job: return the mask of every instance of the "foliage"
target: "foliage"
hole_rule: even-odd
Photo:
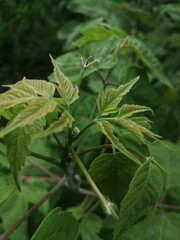
[[[5,85],[9,89],[0,94],[0,115],[7,123],[0,131],[0,159],[1,181],[0,214],[1,218],[0,239],[35,239],[76,239],[81,240],[98,239],[116,240],[141,239],[179,239],[179,191],[179,129],[179,88],[177,82],[179,71],[175,61],[171,61],[173,52],[177,52],[176,60],[180,59],[178,53],[179,2],[170,3],[166,2],[152,6],[149,1],[130,1],[130,3],[119,3],[119,1],[86,1],[72,0],[63,2],[59,10],[63,12],[64,22],[57,35],[60,40],[66,40],[63,46],[65,53],[55,59],[50,55],[54,72],[48,77],[50,81],[24,78],[13,84]],[[73,21],[68,18],[69,14],[76,16]],[[167,35],[169,30],[173,31],[172,37]],[[67,7],[64,14],[63,6]]]

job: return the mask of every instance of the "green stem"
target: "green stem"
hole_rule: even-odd
[[[97,123],[97,119],[95,119],[91,121],[83,127],[79,133],[74,139],[75,140],[81,136],[86,130],[92,126]]]
[[[112,144],[102,144],[104,145],[100,145],[89,148],[83,151],[79,152],[79,155],[82,155],[89,152],[104,149],[102,148],[107,148],[105,149],[110,148],[112,149]]]
[[[105,209],[108,214],[112,215],[111,209],[109,208],[107,200],[105,198],[98,188],[89,174],[87,170],[81,160],[77,154],[74,150],[72,146],[68,146],[69,149],[72,155],[76,161],[78,165],[84,174],[89,183],[93,189],[95,193],[96,193]]]
[[[58,166],[60,165],[61,161],[62,160],[55,159],[47,156],[41,155],[43,154],[36,153],[31,151],[30,154],[32,156],[39,159],[44,160],[48,162],[52,163]]]

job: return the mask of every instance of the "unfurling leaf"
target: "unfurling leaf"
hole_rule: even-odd
[[[134,156],[131,152],[126,149],[122,143],[121,144],[118,138],[117,138],[113,132],[114,128],[115,128],[112,124],[107,121],[99,121],[98,124],[102,132],[114,146],[116,148],[123,154],[138,164],[140,164],[140,162],[137,157]]]
[[[115,227],[114,236],[113,240],[120,240],[123,234],[143,216],[148,214],[148,208],[155,206],[158,199],[162,193],[162,188],[163,186],[162,181],[162,177],[160,169],[149,161],[147,161],[138,169],[136,173],[129,186],[129,190],[121,203],[121,207],[119,216],[119,220]]]
[[[28,107],[23,110],[10,122],[8,126],[1,131],[0,132],[0,137],[2,137],[15,129],[21,127],[28,125],[34,122],[35,120],[40,119],[47,115],[49,112],[53,112],[57,105],[57,103],[53,100],[49,100],[48,98],[44,97],[36,97],[29,105]]]
[[[77,86],[74,87],[70,80],[62,73],[58,67],[58,66],[54,59],[51,56],[52,63],[54,67],[54,74],[56,81],[58,85],[57,89],[65,104],[70,105],[79,98],[78,91],[79,93],[79,90]]]
[[[69,113],[68,111],[64,111],[61,116],[58,120],[53,122],[45,131],[41,133],[36,136],[35,137],[35,138],[44,137],[49,135],[53,133],[57,133],[63,131],[67,126],[72,127],[72,122],[73,124],[74,119]]]
[[[9,161],[10,167],[11,170],[16,184],[19,189],[20,189],[20,187],[18,179],[18,173],[21,169],[22,166],[24,166],[26,157],[28,155],[29,149],[28,151],[28,146],[30,143],[31,138],[26,128],[27,127],[22,127],[16,129],[5,136],[4,140],[7,147],[7,157]]]
[[[138,81],[139,77],[137,77],[135,78],[126,84],[124,85],[120,85],[117,89],[113,88],[108,90],[108,91],[101,90],[98,96],[97,102],[98,108],[100,115],[104,116],[110,114],[110,113],[114,113],[118,111],[118,109],[117,107],[121,100],[122,100],[123,96],[127,94],[135,83]]]

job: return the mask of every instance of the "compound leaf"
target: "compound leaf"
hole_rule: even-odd
[[[156,204],[156,202],[162,193],[162,189],[163,185],[161,172],[158,167],[153,164],[149,161],[147,161],[138,169],[136,173],[129,186],[129,190],[121,203],[121,207],[119,216],[119,220],[115,227],[114,236],[113,240],[120,240],[123,234],[143,216],[148,213],[148,209]]]
[[[107,121],[103,121],[105,120],[101,121],[98,121],[98,124],[102,132],[109,140],[114,146],[116,148],[123,154],[138,164],[140,164],[140,161],[130,152],[125,148],[123,144],[119,142],[119,140],[115,135],[113,132],[114,128],[115,128],[112,124]]]
[[[98,108],[100,115],[104,116],[118,111],[118,109],[117,107],[120,102],[121,101],[123,96],[127,94],[135,83],[136,83],[139,78],[140,77],[137,77],[135,78],[126,84],[124,85],[120,85],[117,89],[113,88],[108,90],[108,91],[101,90],[98,96],[97,102]]]

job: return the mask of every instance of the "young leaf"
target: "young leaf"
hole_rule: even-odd
[[[117,138],[113,132],[114,128],[114,126],[110,123],[107,121],[98,121],[98,124],[102,132],[109,140],[114,146],[116,148],[123,154],[127,157],[131,159],[133,161],[138,164],[141,164],[139,160],[130,152],[123,146],[124,145],[120,143],[118,138]]]
[[[0,203],[4,201],[11,193],[14,189],[14,185],[9,183],[5,175],[1,173],[0,176]]]
[[[35,120],[40,119],[45,116],[50,112],[53,112],[57,105],[57,103],[53,100],[49,100],[48,98],[44,97],[36,97],[30,104],[30,105],[19,113],[12,121],[8,126],[1,131],[0,132],[0,137],[2,137],[15,129],[19,127],[21,127],[25,126],[34,122]]]
[[[48,239],[55,240],[59,240],[57,239],[64,240],[74,240],[77,238],[78,230],[78,223],[74,217],[68,212],[62,212],[60,208],[59,207],[54,209],[45,217],[45,218],[33,236],[31,240],[50,240]]]
[[[147,111],[151,111],[153,113],[152,109],[146,106],[138,105],[131,104],[133,105],[131,105],[125,104],[120,108],[119,113],[119,115],[118,116],[122,118],[125,118],[130,117],[135,114],[138,113]]]
[[[142,42],[138,39],[134,37],[128,37],[128,44],[135,52],[140,58],[144,63],[161,82],[169,87],[173,87],[171,83],[167,78],[164,73],[162,69],[162,66],[159,61],[150,49]]]
[[[33,88],[33,90],[37,93],[35,94],[43,96],[48,97],[53,97],[55,90],[55,85],[51,83],[44,80],[31,80],[24,78],[23,78],[22,82],[25,86],[29,88]]]
[[[148,208],[154,206],[162,193],[162,176],[160,171],[158,167],[153,164],[149,161],[147,161],[138,169],[136,173],[129,186],[129,190],[121,203],[121,206],[118,223],[116,225],[114,233],[114,240],[120,240],[125,232],[129,230],[132,225],[143,216],[147,214]]]
[[[61,116],[58,120],[53,122],[45,131],[41,133],[36,136],[35,137],[35,138],[44,137],[49,135],[53,133],[57,133],[63,131],[63,129],[67,127],[67,126],[72,127],[72,122],[73,124],[74,119],[69,113],[68,111],[64,111]]]
[[[111,88],[113,89],[109,89],[106,93],[104,90],[101,90],[98,96],[97,102],[98,108],[100,115],[104,116],[118,111],[118,109],[117,107],[120,102],[121,101],[123,96],[127,94],[135,83],[138,81],[139,77],[137,77],[135,78],[126,84],[124,85],[120,85],[117,89]]]
[[[7,147],[7,157],[9,161],[10,167],[11,170],[16,184],[19,189],[20,189],[20,186],[18,180],[18,173],[21,169],[22,166],[24,166],[26,157],[28,154],[28,146],[30,143],[31,138],[27,131],[25,127],[21,127],[23,128],[18,128],[6,135],[4,139],[5,143]]]
[[[114,154],[109,153],[107,154],[103,154],[98,157],[91,163],[90,168],[90,174],[100,187],[104,193],[104,194],[108,196],[112,202],[113,202],[119,207],[121,201],[127,192],[129,184],[133,177],[139,165],[124,155],[120,153]]]
[[[58,67],[58,66],[53,58],[51,56],[52,63],[54,67],[54,74],[56,81],[58,85],[57,89],[60,95],[65,103],[65,104],[70,105],[79,98],[78,91],[79,93],[79,90],[77,86],[73,87],[73,85],[69,79],[62,73]]]
[[[28,91],[28,88],[27,91],[25,91],[20,88],[11,88],[11,89],[1,94],[0,95],[0,109],[7,109],[23,103],[30,102],[36,97],[36,95],[34,91]]]

